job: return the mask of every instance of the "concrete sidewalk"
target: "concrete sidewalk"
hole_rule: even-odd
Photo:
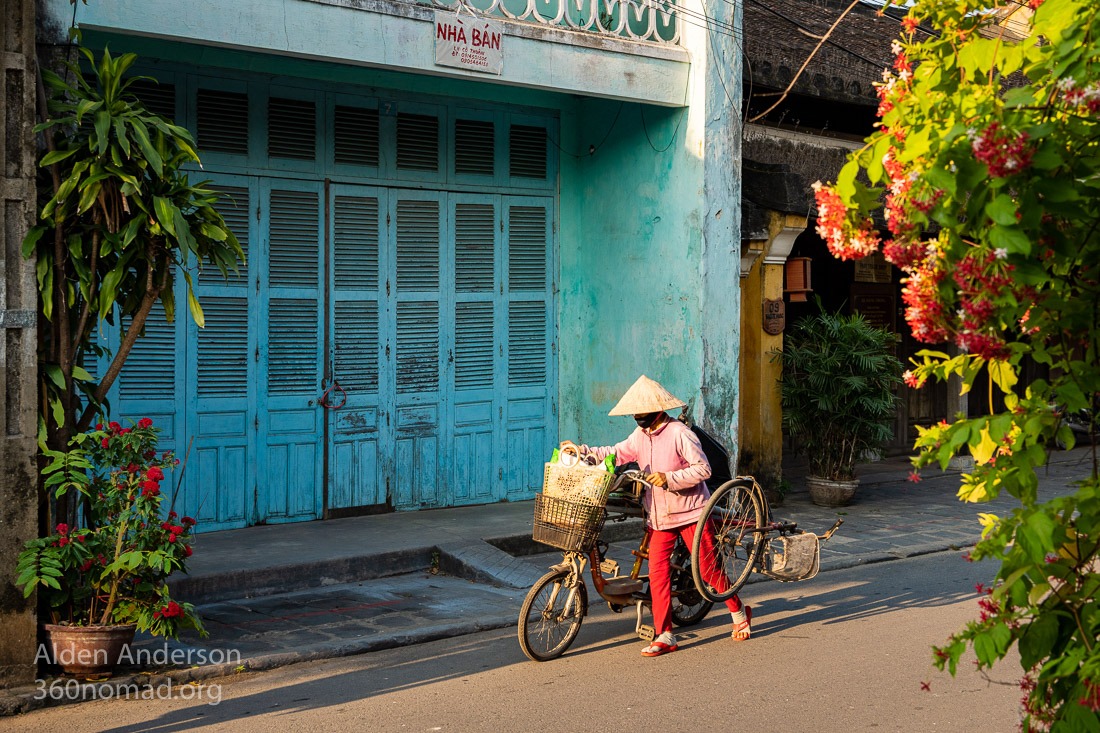
[[[190,574],[173,583],[175,596],[198,606],[210,635],[206,638],[186,637],[179,643],[147,638],[136,641],[134,657],[179,683],[304,661],[348,655],[515,625],[523,596],[554,560],[547,547],[531,541],[533,501],[257,527],[198,535]],[[840,517],[845,524],[822,549],[822,571],[969,547],[979,539],[978,512],[1006,512],[1013,506],[1011,497],[978,506],[957,501],[958,472],[925,470],[921,483],[907,481],[910,468],[906,456],[860,466],[861,486],[850,506],[834,509],[812,505],[804,485],[805,465],[790,463],[784,472],[793,489],[773,511],[773,518],[797,522],[801,528],[821,534]],[[1042,498],[1068,492],[1072,481],[1088,476],[1092,463],[1086,448],[1053,454],[1040,480]],[[618,543],[612,555],[624,563],[642,528],[638,519],[606,526],[604,537]],[[32,689],[0,691],[0,715],[22,712],[54,702],[36,699]],[[121,671],[112,684],[160,679]],[[756,575],[749,582],[768,580]]]

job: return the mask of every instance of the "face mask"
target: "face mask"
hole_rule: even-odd
[[[636,416],[634,418],[639,427],[646,429],[650,428],[657,420],[662,413],[660,412],[654,412]]]

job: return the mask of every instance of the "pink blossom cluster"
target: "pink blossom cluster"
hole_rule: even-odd
[[[996,307],[994,300],[1009,292],[1013,284],[1010,274],[1015,268],[1003,260],[1006,254],[1000,250],[973,249],[956,263],[953,279],[959,288],[959,323],[956,342],[961,349],[987,359],[1003,359],[1009,355],[1008,348],[1000,334],[1001,330],[994,321]]]
[[[905,317],[916,339],[925,343],[939,343],[946,340],[948,336],[944,307],[938,291],[939,284],[943,281],[945,274],[938,259],[929,257],[919,263],[903,281],[902,298],[906,306]]]
[[[999,122],[994,121],[980,133],[971,133],[971,147],[976,160],[986,164],[991,176],[1001,178],[1019,173],[1030,165],[1034,150],[1029,141],[1029,136],[1024,132],[1016,133],[1002,128]]]
[[[1096,113],[1100,108],[1100,84],[1095,83],[1083,88],[1077,86],[1076,80],[1071,77],[1066,77],[1056,82],[1056,87],[1067,105],[1077,108],[1083,108],[1089,113]]]
[[[815,230],[826,242],[829,249],[833,255],[842,259],[860,259],[876,251],[880,243],[879,234],[870,218],[866,219],[857,226],[852,226],[848,221],[846,208],[838,193],[831,187],[824,185],[820,181],[813,184],[818,213],[818,218]]]
[[[883,244],[883,254],[887,261],[907,272],[912,272],[920,262],[926,258],[929,250],[928,245],[918,239],[922,227],[913,219],[913,211],[927,214],[943,195],[943,191],[935,191],[930,198],[921,198],[913,194],[914,185],[921,179],[918,171],[908,169],[896,159],[895,151],[891,150],[883,158],[883,167],[890,179],[890,183],[885,203],[885,216],[888,227],[893,237]]]

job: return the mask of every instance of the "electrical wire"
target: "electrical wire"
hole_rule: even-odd
[[[654,151],[658,153],[662,153],[668,150],[676,140],[679,128],[682,122],[686,107],[681,107],[677,122],[671,137],[669,143],[662,148],[658,149],[654,144],[648,130],[644,113],[644,105],[639,105],[639,110],[644,133],[649,144]]]
[[[587,154],[582,154],[574,153],[565,149],[556,141],[548,133],[547,138],[559,151],[575,159],[580,159],[584,157],[594,155],[597,150],[601,148],[608,138],[613,130],[621,113],[625,103],[620,101],[619,106],[611,123],[600,142],[594,145],[590,145]]]

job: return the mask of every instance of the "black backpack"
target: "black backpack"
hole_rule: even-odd
[[[711,467],[712,475],[707,481],[708,486],[714,489],[731,479],[729,453],[725,447],[700,426],[689,423],[690,428],[700,441],[701,445]]]

